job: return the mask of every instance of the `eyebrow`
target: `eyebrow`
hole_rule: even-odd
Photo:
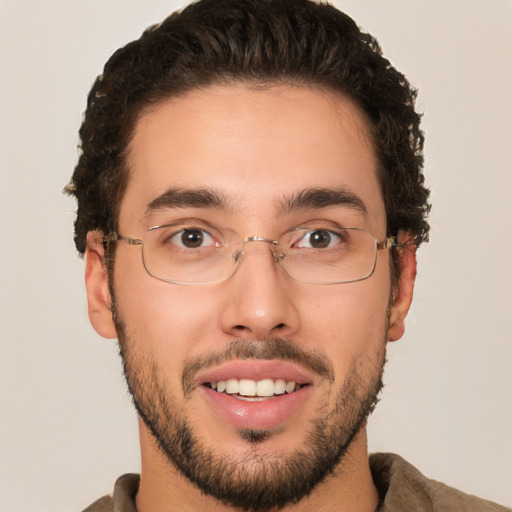
[[[319,209],[335,206],[346,206],[356,210],[367,216],[368,211],[364,203],[360,197],[347,188],[343,187],[338,187],[334,188],[319,188],[305,189],[281,201],[280,209],[284,213],[291,213],[298,210]]]
[[[149,202],[144,213],[144,217],[149,217],[152,213],[167,209],[176,208],[212,208],[229,209],[230,202],[225,195],[218,191],[212,189],[202,188],[193,189],[175,188],[170,188],[162,194]]]
[[[289,214],[295,211],[302,210],[327,208],[333,206],[347,206],[367,215],[367,209],[361,198],[344,186],[335,188],[308,188],[281,199],[278,203],[278,208],[281,214]],[[208,188],[184,189],[186,188],[171,188],[148,203],[143,217],[148,217],[153,213],[167,209],[178,208],[214,208],[228,210],[234,210],[232,201],[220,191]]]

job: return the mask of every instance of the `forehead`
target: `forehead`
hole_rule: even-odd
[[[308,189],[343,189],[360,198],[373,223],[381,224],[384,211],[382,196],[377,176],[377,165],[366,120],[354,103],[337,93],[303,87],[277,86],[262,90],[240,85],[229,85],[192,91],[182,96],[169,99],[145,110],[136,124],[128,153],[128,184],[120,209],[120,230],[140,227],[149,204],[170,189],[205,189],[219,191],[235,209],[255,216],[274,215],[278,205]]]

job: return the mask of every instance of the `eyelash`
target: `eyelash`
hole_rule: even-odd
[[[204,249],[223,246],[222,237],[213,235],[211,231],[202,227],[191,225],[180,225],[178,229],[166,236],[165,232],[162,240],[164,244],[170,244],[179,250],[185,250]],[[288,232],[301,231],[299,238],[291,240],[289,246],[297,249],[308,250],[326,250],[335,248],[346,241],[346,235],[343,234],[343,227],[336,230],[318,226],[311,227],[297,228]],[[312,239],[316,233],[318,246],[314,247],[315,241]]]
[[[181,244],[175,242],[171,242],[182,249],[187,249],[187,248],[183,242],[183,238],[188,232],[191,236],[193,232],[198,232],[204,235],[199,238],[205,239],[204,234],[205,235],[214,242],[213,246],[219,246],[220,244],[219,242],[215,242],[215,238],[206,230],[201,228],[191,227],[185,227],[165,238],[169,242],[170,242],[181,234],[181,240],[182,244]],[[187,247],[191,249],[194,247]],[[189,239],[193,242],[192,238]]]

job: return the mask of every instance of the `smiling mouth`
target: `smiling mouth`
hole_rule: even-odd
[[[221,380],[217,382],[206,382],[204,385],[217,392],[229,395],[240,400],[249,401],[262,401],[272,399],[281,395],[294,393],[305,385],[298,384],[294,381],[286,381],[282,379],[271,379],[269,378],[256,381],[248,379],[235,379]]]

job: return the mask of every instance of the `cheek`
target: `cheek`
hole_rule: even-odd
[[[302,312],[301,324],[304,329],[305,339],[315,340],[314,342],[331,360],[341,374],[346,374],[356,361],[371,358],[377,353],[381,353],[382,347],[385,342],[389,293],[389,281],[385,273],[381,276],[375,274],[369,280],[330,287],[318,287],[312,290],[307,300],[309,306],[301,308]]]
[[[158,280],[148,275],[140,261],[128,260],[123,261],[119,258],[116,263],[114,284],[119,318],[124,322],[129,340],[136,345],[134,350],[160,361],[167,367],[174,367],[181,373],[182,360],[193,355],[197,346],[204,343],[215,330],[215,326],[218,322],[218,317],[215,313],[218,308],[218,299],[215,294],[203,289],[199,294],[196,287],[170,284]]]

